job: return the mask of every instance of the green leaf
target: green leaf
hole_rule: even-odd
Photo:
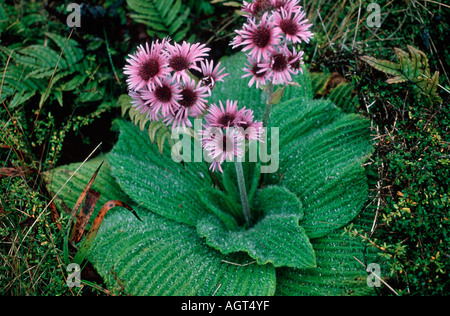
[[[293,296],[322,296],[363,295],[375,295],[374,289],[368,286],[366,281],[368,274],[365,268],[360,262],[368,264],[377,262],[377,257],[375,251],[368,248],[361,241],[339,232],[335,232],[324,237],[317,239],[311,241],[315,250],[317,267],[313,269],[307,269],[281,268],[277,269],[277,290],[276,295]],[[370,230],[371,222],[358,219],[358,227],[364,227],[364,229]],[[372,217],[373,214],[366,214]]]
[[[220,219],[227,229],[232,230],[237,229],[239,225],[237,219],[241,219],[242,208],[224,193],[216,189],[209,188],[207,189],[198,190],[197,193],[200,200],[210,212]]]
[[[190,23],[189,19],[190,9],[180,0],[127,0],[127,4],[131,11],[130,16],[135,22],[144,24],[149,27],[147,32],[152,36],[156,35],[162,38],[169,36],[175,41],[180,41],[184,39],[189,29]]]
[[[301,203],[294,194],[281,187],[272,187],[261,190],[258,195],[258,207],[262,210],[263,218],[250,228],[246,229],[231,230],[217,217],[211,215],[201,218],[197,226],[197,230],[200,236],[205,237],[207,244],[226,254],[245,251],[260,264],[272,263],[275,267],[286,266],[301,268],[315,267],[315,260],[314,251],[308,237],[298,223],[302,216]]]
[[[377,59],[371,56],[363,56],[359,58],[364,61],[376,69],[385,73],[393,75],[400,75],[401,73],[400,69],[401,69],[400,65],[390,61]]]
[[[106,155],[101,155],[84,164],[80,168],[81,163],[75,163],[59,167],[49,171],[44,174],[44,178],[49,185],[49,189],[55,193],[61,190],[61,194],[59,194],[55,200],[60,209],[64,209],[68,208],[71,210],[75,204],[81,192],[84,188],[101,163],[103,163],[102,167],[92,186],[93,190],[101,192],[101,196],[98,202],[99,206],[103,205],[110,200],[120,200],[126,203],[131,203],[130,198],[119,188],[111,174],[111,168],[107,161]],[[72,177],[68,183],[65,182]],[[77,173],[74,172],[80,167]]]
[[[284,94],[284,89],[285,91],[286,86],[285,86],[278,88],[272,95],[269,101],[270,104],[274,105],[278,104],[281,100]]]
[[[138,221],[128,210],[118,207],[108,212],[87,255],[87,259],[91,262],[104,280],[108,290],[115,294],[136,295],[249,295],[253,296],[274,294],[276,281],[274,267],[270,265],[261,266],[254,263],[252,259],[243,254],[223,255],[207,246],[196,232],[195,228],[161,217],[141,207],[142,206],[131,205],[143,222]],[[105,157],[100,157],[85,163],[79,171],[67,184],[63,186],[80,164],[78,163],[60,167],[44,175],[54,193],[60,191],[57,200],[71,206],[75,203],[79,194]],[[99,204],[115,198],[127,199],[112,175],[110,167],[106,161],[92,186],[101,193]]]
[[[107,221],[105,220],[97,235],[95,243],[88,257],[103,277],[109,289],[116,293],[122,291],[129,295],[272,295],[275,290],[275,271],[272,265],[259,266],[244,254],[236,254],[228,256],[223,255],[207,246],[199,237],[194,228],[165,219],[138,207],[137,212],[143,223],[139,222],[128,213],[120,209],[111,214]]]
[[[283,185],[298,196],[304,207],[305,216],[301,223],[310,238],[317,238],[323,236],[336,229],[344,226],[356,216],[367,199],[368,189],[367,180],[362,165],[372,151],[370,136],[370,122],[354,114],[344,115],[342,111],[329,101],[319,100],[292,99],[277,106],[273,112],[271,126],[279,126],[280,144],[280,173],[282,177],[278,184]]]
[[[108,158],[112,166],[113,173],[121,187],[135,202],[158,214],[178,222],[194,226],[197,222],[198,216],[207,211],[197,202],[196,191],[202,188],[211,187],[211,181],[209,177],[208,166],[203,162],[195,162],[182,164],[174,160],[168,155],[161,156],[157,146],[152,144],[148,136],[130,123],[122,121],[117,121],[120,131],[119,141]]]

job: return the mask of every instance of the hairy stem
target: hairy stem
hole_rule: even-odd
[[[269,82],[266,87],[266,91],[267,99],[265,110],[263,118],[263,127],[267,127],[270,118],[272,107],[271,99],[274,92],[274,87],[272,83],[270,82]]]
[[[248,199],[246,188],[242,163],[240,160],[236,160],[235,165],[238,183],[238,185],[240,193],[241,202],[243,209],[243,213],[248,227],[249,226],[251,225],[251,217]]]

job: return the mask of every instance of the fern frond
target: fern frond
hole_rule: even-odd
[[[49,38],[56,44],[60,51],[63,51],[63,56],[67,62],[68,66],[74,65],[83,58],[83,50],[78,47],[78,43],[72,39],[67,40],[67,38],[59,35],[48,32],[43,33]]]
[[[135,109],[131,104],[131,96],[124,94],[118,98],[117,104],[121,107],[122,112],[122,116],[124,116],[128,113],[131,121],[134,125],[139,126],[140,130],[143,131],[147,128],[149,137],[150,141],[158,146],[158,149],[161,155],[163,154],[165,144],[167,143],[171,149],[173,155],[181,161],[180,154],[181,150],[180,146],[177,146],[172,136],[172,129],[165,124],[164,122],[160,121],[151,121],[146,114],[140,111]],[[186,132],[188,135],[193,136],[194,134],[193,130],[189,128]],[[149,123],[147,127],[147,123]]]
[[[409,53],[401,49],[397,48],[394,49],[399,62],[395,63],[390,61],[377,59],[370,56],[363,56],[359,58],[376,69],[390,75],[395,76],[388,79],[386,82],[390,84],[408,82],[412,83],[412,90],[415,95],[426,95],[431,101],[435,100],[439,100],[439,98],[436,94],[437,87],[439,80],[439,72],[435,72],[432,76],[429,66],[429,62],[425,53],[409,45],[407,46]]]
[[[32,68],[37,68],[48,67],[53,68],[57,65],[62,68],[67,68],[67,63],[63,57],[60,58],[60,54],[47,46],[39,45],[30,45],[18,51],[18,55],[22,55],[24,57],[28,57],[26,60],[22,59],[24,64],[26,64]]]
[[[400,67],[400,65],[390,61],[377,59],[373,57],[369,56],[363,56],[359,58],[374,68],[385,73],[392,75],[397,75],[397,76],[401,74]]]
[[[190,24],[188,18],[190,13],[190,9],[184,5],[181,0],[127,0],[128,7],[130,8],[131,12],[130,16],[135,22],[145,24],[150,28],[148,32],[150,36],[157,36],[161,38],[169,36],[175,41],[179,41],[183,39],[189,30]]]

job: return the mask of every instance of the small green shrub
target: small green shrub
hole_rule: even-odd
[[[390,270],[391,282],[399,294],[412,295],[444,295],[450,292],[450,280],[448,276],[450,272],[450,208],[449,193],[450,165],[448,144],[450,120],[449,96],[444,89],[438,89],[439,98],[430,103],[412,91],[417,91],[412,82],[407,82],[391,85],[384,82],[386,77],[378,72],[367,71],[362,78],[361,98],[366,100],[368,113],[378,127],[376,152],[373,167],[378,174],[378,185],[373,194],[374,203],[369,206],[377,212],[376,228],[370,233],[371,245],[377,245],[381,256]]]

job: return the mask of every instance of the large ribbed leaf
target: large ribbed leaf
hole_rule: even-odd
[[[377,262],[376,254],[360,241],[340,232],[335,232],[323,237],[312,241],[316,256],[317,267],[313,269],[303,269],[283,268],[277,269],[277,290],[276,295],[303,296],[319,296],[342,295],[375,295],[374,288],[368,286],[366,281],[368,274],[362,264],[368,265]],[[366,220],[358,221],[358,227],[363,227],[369,231],[371,222]]]
[[[279,105],[274,111],[271,124],[280,128],[280,173],[283,179],[278,183],[285,186],[299,197],[304,207],[305,216],[301,224],[306,230],[309,237],[314,238],[321,237],[338,228],[342,227],[352,220],[359,212],[366,201],[368,192],[368,185],[362,164],[372,149],[369,132],[369,122],[353,114],[344,115],[340,109],[330,102],[325,100],[310,100],[302,98],[296,98]]]
[[[195,193],[198,189],[211,187],[211,182],[208,172],[208,165],[204,162],[181,163],[173,160],[170,155],[170,149],[166,151],[164,156],[160,154],[156,145],[152,144],[148,136],[130,123],[123,121],[117,121],[121,134],[117,145],[109,156],[113,171],[122,189],[135,201],[151,211],[178,222],[194,226],[198,218],[204,211],[198,201]]]
[[[117,208],[107,213],[88,257],[103,278],[109,290],[116,294],[139,295],[271,295],[275,292],[275,271],[272,265],[261,266],[254,263],[253,259],[243,254],[223,255],[207,246],[192,227],[161,217],[138,206],[132,205],[143,222],[139,221],[125,209]],[[58,168],[47,174],[46,178],[50,183],[50,187],[53,192],[59,192],[59,198],[71,208],[90,178],[105,157],[99,157],[84,164],[65,186],[66,182],[81,164],[77,163]],[[99,204],[105,201],[126,197],[112,176],[110,166],[105,161],[92,187],[101,192]]]
[[[78,197],[100,165],[103,164],[95,181],[92,186],[92,189],[101,193],[100,198],[97,203],[97,210],[108,201],[113,200],[120,200],[128,204],[132,202],[128,196],[122,191],[111,176],[111,171],[105,155],[101,155],[91,160],[87,163],[75,163],[59,167],[46,173],[45,178],[50,185],[50,190],[56,193],[62,188],[61,193],[56,197],[55,202],[62,209],[68,208],[70,211],[77,201]],[[77,173],[74,172],[78,169]],[[70,181],[66,181],[70,178]]]
[[[315,267],[315,256],[309,239],[304,230],[298,224],[303,215],[301,203],[295,195],[282,187],[268,187],[259,192],[257,198],[257,207],[262,214],[262,218],[249,229],[230,229],[215,216],[203,217],[197,225],[197,230],[200,235],[206,237],[207,244],[219,250],[223,253],[232,253],[245,251],[260,264],[266,264],[270,261],[275,267],[286,266],[301,268]]]
[[[112,214],[107,221],[103,224],[89,257],[104,278],[110,288],[122,284],[124,292],[131,295],[214,295],[272,295],[275,289],[275,272],[272,265],[256,265],[251,258],[241,254],[226,256],[208,247],[198,235],[193,227],[177,223],[142,209],[136,208],[143,223],[137,221],[125,212],[119,211]]]

